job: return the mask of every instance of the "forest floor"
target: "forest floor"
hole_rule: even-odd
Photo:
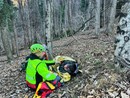
[[[118,70],[118,68],[115,69],[114,62],[114,55],[113,57],[114,51],[114,37],[113,35],[107,36],[103,34],[102,33],[98,39],[95,36],[91,35],[78,35],[71,37],[64,38],[53,42],[54,52],[54,56],[61,55],[69,56],[77,60],[80,64],[80,69],[82,70],[82,74],[81,74],[77,76],[72,79],[62,87],[52,93],[48,98],[130,98],[130,85],[128,81],[127,80],[126,74],[122,71]],[[23,51],[21,51],[21,56],[10,63],[10,64],[5,61],[1,62],[0,63],[0,98],[31,98],[35,94],[29,89],[28,89],[25,83],[25,72],[20,72],[20,65],[21,63],[29,53],[28,49]]]

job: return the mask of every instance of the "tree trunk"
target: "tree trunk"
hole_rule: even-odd
[[[41,3],[40,7],[41,6],[39,9],[41,10],[40,16],[41,15],[40,19],[41,21],[41,26],[42,32],[40,33],[41,35],[41,42],[45,44],[45,18],[46,12],[45,8],[46,4],[46,0],[40,0],[40,5]]]
[[[6,25],[5,27],[2,27],[1,30],[1,36],[3,44],[7,57],[8,61],[10,62],[13,58],[12,51],[11,53],[11,48],[9,42],[9,41],[8,37],[9,39],[7,29],[8,29]],[[6,24],[7,26],[7,21]]]
[[[108,32],[113,32],[113,31],[114,27],[113,29],[115,17],[116,11],[117,0],[112,0],[112,5],[110,15],[110,20],[108,26]]]
[[[68,23],[69,25],[68,20],[69,22],[68,17],[68,1],[69,0],[65,1],[65,8],[64,12],[65,10],[64,14],[65,12],[64,23],[65,27],[64,25],[65,29],[65,33],[66,32],[68,28]],[[66,36],[68,36],[67,34]]]
[[[54,40],[55,38],[56,37],[57,37],[55,25],[56,25],[56,20],[55,11],[55,7],[54,2],[56,1],[52,0],[52,2],[53,6],[52,4],[53,12],[53,27],[52,25],[53,32],[53,36],[52,36]]]
[[[72,15],[71,10],[71,0],[68,0],[68,18],[69,22],[68,20],[69,23],[68,28],[69,26],[70,34],[72,34],[72,27],[71,22],[72,18],[71,20]]]
[[[104,6],[103,11],[104,9],[103,16],[103,24],[105,28],[106,26],[106,10],[105,12],[106,8],[106,0],[103,0],[103,8]]]
[[[26,2],[25,9],[26,7],[25,13],[26,11],[26,30],[28,42],[29,47],[31,44],[31,30],[30,19],[30,15],[29,4],[29,0],[24,1]]]
[[[19,49],[18,40],[17,31],[15,23],[16,23],[16,19],[14,19],[13,22],[14,35],[14,41],[15,45],[16,55],[19,56]]]
[[[18,0],[19,8],[19,12],[21,20],[22,30],[24,33],[24,48],[27,48],[27,44],[26,33],[28,32],[25,32],[26,27],[25,26],[25,20],[24,9],[22,4],[22,0]]]
[[[51,18],[52,17],[51,14],[52,16],[51,11],[51,5],[52,1],[50,0],[46,0],[46,10],[47,14],[46,19],[46,27],[47,25],[46,30],[47,44],[47,45],[49,52],[48,54],[52,54],[52,38],[51,33],[52,29],[52,25],[51,21],[52,23]],[[49,55],[49,59],[52,59],[51,55]]]
[[[95,11],[96,16],[96,20],[95,23],[96,21],[95,26],[96,35],[99,35],[100,31],[100,0],[96,0],[96,13]]]

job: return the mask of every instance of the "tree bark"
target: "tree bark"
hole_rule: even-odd
[[[71,20],[72,16],[71,9],[71,0],[68,0],[68,21],[69,25],[68,25],[70,32],[71,35],[72,33],[72,27],[71,22],[72,18]]]
[[[27,37],[26,33],[28,32],[25,32],[26,27],[25,26],[25,20],[24,9],[22,4],[22,0],[18,0],[19,8],[19,12],[21,20],[22,30],[24,33],[24,48],[27,48],[27,42],[26,35]]]
[[[16,55],[19,56],[19,49],[18,40],[17,31],[15,23],[16,23],[16,19],[14,19],[13,22],[14,35],[14,41],[15,45]]]
[[[96,13],[95,11],[96,16],[95,27],[96,35],[99,35],[100,31],[100,0],[96,0]]]
[[[52,58],[50,54],[52,54],[52,38],[51,33],[52,29],[52,25],[51,21],[52,23],[51,18],[52,17],[51,10],[51,5],[52,1],[50,0],[46,0],[46,10],[47,14],[46,19],[46,33],[47,41],[47,45],[49,52],[48,50],[49,54],[48,52],[49,59],[53,59]]]
[[[9,62],[13,59],[13,55],[12,54],[10,45],[9,41],[8,37],[9,39],[8,35],[8,31],[7,33],[8,25],[7,27],[8,24],[6,19],[6,23],[5,27],[2,27],[1,30],[1,36],[3,44],[7,57],[7,58]]]
[[[26,15],[26,30],[28,42],[29,47],[30,46],[32,42],[31,41],[31,30],[30,19],[30,15],[29,4],[29,0],[25,0],[26,4],[25,5],[26,11],[25,9]]]
[[[113,29],[115,17],[116,11],[117,0],[112,0],[112,5],[110,14],[110,18],[108,26],[108,32],[113,32],[113,31],[114,27]]]
[[[65,33],[66,32],[68,28],[68,23],[69,25],[68,20],[69,22],[68,17],[68,0],[65,2],[65,11],[64,9],[65,13],[64,11],[65,15],[64,20],[65,20],[64,23],[65,27],[64,25],[65,29]]]
[[[41,35],[41,39],[42,43],[46,44],[45,43],[45,19],[46,15],[45,17],[46,13],[46,9],[45,11],[46,7],[45,9],[46,4],[46,0],[42,0],[40,1],[41,3],[41,9],[40,9],[42,14],[39,14],[42,16],[40,18],[41,22],[41,26],[42,32],[40,33]]]
[[[104,0],[103,3],[103,8],[104,6],[103,11],[104,9],[103,16],[103,24],[105,28],[106,26],[106,10],[105,12],[106,8],[106,0]]]

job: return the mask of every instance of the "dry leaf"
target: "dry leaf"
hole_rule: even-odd
[[[28,95],[25,95],[24,98],[29,98]]]
[[[90,95],[88,95],[87,98],[94,98],[94,96]]]
[[[127,94],[130,95],[130,89],[128,88],[127,90]]]
[[[128,97],[130,96],[125,93],[121,92],[121,98],[130,98]]]

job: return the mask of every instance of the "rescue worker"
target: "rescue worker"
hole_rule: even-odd
[[[45,51],[44,47],[40,44],[33,44],[30,48],[31,53],[28,57],[28,61],[26,69],[26,83],[28,87],[34,90],[38,89],[37,88],[39,83],[42,82],[42,84],[40,90],[42,92],[42,96],[44,96],[40,98],[46,98],[46,96],[52,92],[53,92],[54,89],[49,88],[47,84],[45,83],[48,82],[52,83],[55,87],[56,88],[60,87],[61,85],[60,81],[61,79],[56,73],[52,72],[48,69],[48,65],[54,65],[55,63],[55,61],[53,60],[47,60],[43,59],[43,55]]]

